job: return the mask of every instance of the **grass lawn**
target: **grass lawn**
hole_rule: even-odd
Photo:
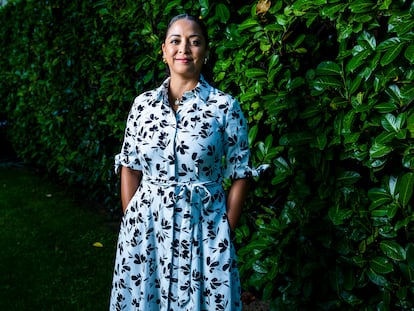
[[[85,202],[80,202],[74,194],[26,169],[14,167],[0,167],[0,310],[91,310],[95,311],[108,310],[108,306],[118,226],[110,223],[108,217],[89,208]],[[95,241],[101,243],[103,247],[94,246]]]

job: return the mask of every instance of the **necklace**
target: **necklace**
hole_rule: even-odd
[[[178,108],[181,103],[182,99],[178,98],[177,97],[174,101],[170,100],[170,105],[174,111],[177,111]]]

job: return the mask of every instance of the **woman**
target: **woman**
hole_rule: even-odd
[[[184,310],[241,310],[240,285],[234,249],[229,235],[236,226],[248,188],[248,179],[252,174],[250,167],[246,123],[237,101],[230,96],[210,86],[201,73],[209,54],[207,30],[197,18],[187,15],[179,15],[171,20],[162,48],[163,58],[168,67],[170,75],[159,88],[139,95],[135,100],[129,114],[121,153],[116,156],[116,169],[121,171],[121,200],[124,213],[119,235],[111,299],[111,310],[169,310],[173,311]],[[226,197],[222,184],[223,178],[231,178],[232,185]]]

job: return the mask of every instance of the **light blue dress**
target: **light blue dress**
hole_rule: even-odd
[[[180,311],[223,310],[234,311],[241,310],[240,285],[235,253],[230,237],[230,230],[226,213],[226,195],[222,185],[223,178],[237,179],[251,177],[253,171],[249,164],[250,159],[246,123],[238,102],[230,96],[212,87],[201,77],[195,89],[184,94],[178,110],[174,113],[168,102],[169,78],[157,89],[142,94],[135,99],[128,117],[122,149],[115,159],[116,170],[120,165],[142,171],[143,177],[139,187],[126,209],[121,225],[117,249],[110,306],[110,310]]]

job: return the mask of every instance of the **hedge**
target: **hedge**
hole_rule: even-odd
[[[113,171],[113,155],[118,152],[122,139],[126,115],[134,97],[139,93],[159,85],[165,75],[165,67],[161,60],[160,47],[168,18],[183,11],[199,15],[207,23],[212,42],[210,55],[214,62],[214,84],[239,98],[250,125],[249,135],[254,164],[268,163],[272,167],[259,179],[255,180],[241,223],[236,234],[243,287],[270,301],[272,310],[412,310],[414,306],[414,222],[413,203],[414,175],[414,3],[409,1],[337,0],[248,1],[243,4],[231,0],[211,1],[138,1],[71,1],[22,0],[11,2],[0,10],[0,107],[8,126],[8,136],[19,156],[27,162],[39,165],[71,184],[79,185],[90,198],[103,203],[110,209],[118,209],[118,180]]]

